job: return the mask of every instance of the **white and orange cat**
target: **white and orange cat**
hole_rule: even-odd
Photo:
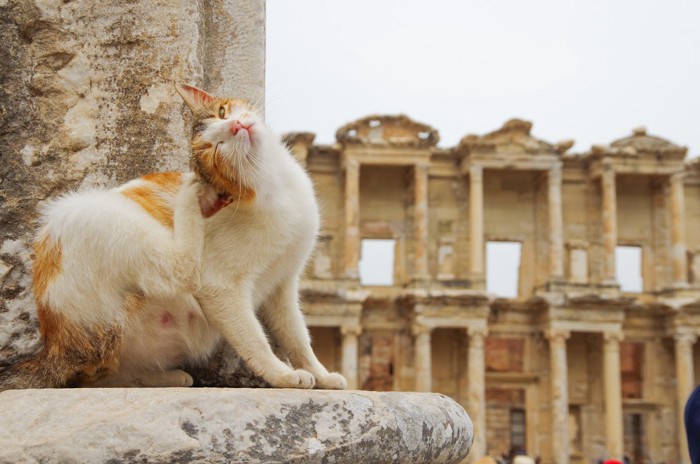
[[[194,114],[191,166],[195,173],[161,173],[148,175],[109,191],[92,191],[69,194],[47,206],[35,245],[34,282],[43,346],[36,355],[0,372],[0,389],[58,387],[73,383],[88,386],[191,386],[192,377],[177,367],[185,363],[207,359],[222,337],[231,344],[252,371],[274,387],[345,389],[346,381],[340,373],[329,373],[315,357],[299,305],[298,282],[319,230],[319,213],[311,181],[307,174],[249,104],[240,100],[220,99],[192,86],[175,86]],[[259,319],[290,361],[294,369],[274,355]]]

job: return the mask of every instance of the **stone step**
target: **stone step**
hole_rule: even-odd
[[[6,391],[0,394],[0,463],[40,462],[63,463],[82,462],[99,463],[309,463],[457,463],[467,456],[473,440],[472,423],[463,408],[451,399],[440,394],[418,393],[271,389],[176,388],[154,389],[58,389]]]

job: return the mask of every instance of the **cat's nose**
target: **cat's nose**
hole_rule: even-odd
[[[241,129],[245,129],[246,128],[240,121],[236,120],[237,121],[232,121],[230,125],[230,132],[232,135],[236,135]]]

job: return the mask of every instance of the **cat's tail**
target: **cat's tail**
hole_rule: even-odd
[[[29,357],[20,360],[0,371],[0,391],[12,389],[47,388],[58,388],[66,385],[70,379],[76,375],[76,366],[68,364],[66,360],[59,356],[52,356],[44,347],[41,351]]]
[[[0,391],[11,389],[42,388],[58,388],[63,387],[74,381],[80,381],[82,376],[90,376],[101,370],[116,367],[117,354],[120,347],[122,330],[118,324],[99,324],[87,326],[69,321],[39,302],[38,313],[42,333],[43,347],[37,354],[21,360],[0,371]]]

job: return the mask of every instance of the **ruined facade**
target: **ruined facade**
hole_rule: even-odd
[[[566,154],[573,142],[548,143],[531,136],[531,123],[517,119],[486,135],[466,135],[455,148],[437,148],[438,131],[403,116],[371,116],[340,127],[334,145],[313,145],[313,133],[293,133],[286,137],[296,156],[306,165],[316,185],[324,220],[318,249],[304,279],[304,305],[317,352],[328,367],[343,371],[353,388],[377,390],[410,390],[442,392],[464,405],[475,425],[476,440],[470,458],[508,453],[512,447],[522,448],[545,463],[595,463],[598,459],[630,457],[633,462],[689,463],[682,424],[682,408],[693,386],[700,382],[700,347],[696,342],[700,329],[700,235],[692,232],[700,227],[700,170],[697,163],[685,163],[686,149],[637,129],[633,135],[578,155]],[[514,242],[520,249],[516,296],[502,299],[488,292],[486,251],[492,242]],[[365,285],[360,263],[374,258],[377,267],[388,258],[360,256],[366,242],[375,239],[389,240],[391,277],[381,285]],[[640,288],[633,292],[619,286],[616,254],[620,247],[629,247],[642,257],[640,268],[623,271],[640,273]]]

